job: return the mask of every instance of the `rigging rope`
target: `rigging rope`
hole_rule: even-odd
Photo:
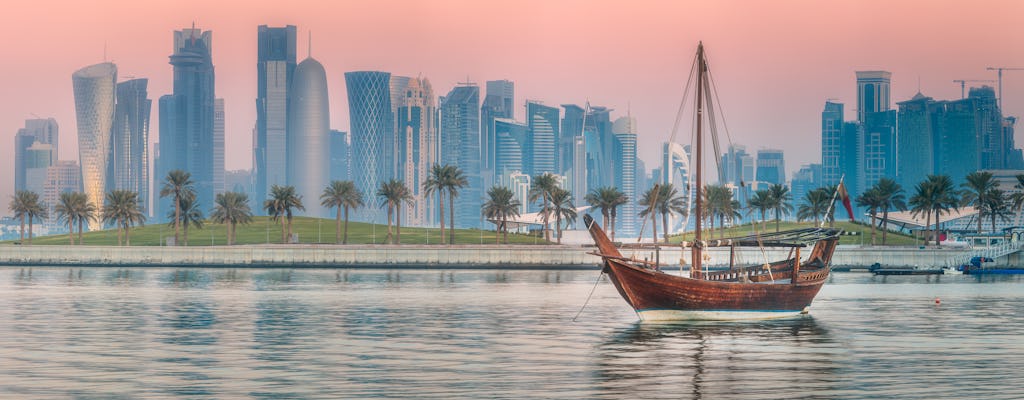
[[[577,319],[581,314],[589,302],[592,296],[595,291],[597,286],[600,282],[603,277],[604,273],[604,269],[603,268],[598,278],[587,297],[584,303],[581,308],[571,321],[575,323]]]

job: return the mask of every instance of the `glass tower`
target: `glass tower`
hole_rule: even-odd
[[[404,221],[409,225],[418,226],[431,225],[437,219],[436,202],[430,200],[424,192],[423,185],[428,176],[431,166],[437,161],[436,100],[429,80],[425,78],[409,78],[396,98],[394,90],[392,100],[396,106],[396,116],[397,130],[395,135],[397,159],[396,178],[402,180],[409,189],[413,197],[412,202],[406,205]]]
[[[527,121],[530,133],[528,146],[530,150],[526,162],[530,174],[534,176],[549,173],[560,175],[562,171],[559,165],[559,155],[558,144],[560,143],[559,126],[560,109],[551,107],[532,101],[527,103]]]
[[[327,80],[324,67],[313,58],[307,58],[296,67],[291,88],[288,120],[287,161],[287,182],[296,188],[296,193],[302,196],[307,216],[325,217],[328,211],[320,205],[319,197],[329,182],[330,168],[330,147],[329,106]]]
[[[79,156],[81,163],[81,182],[83,190],[89,200],[98,208],[102,207],[106,190],[107,162],[114,116],[117,67],[111,63],[100,63],[80,69],[72,75],[78,132]],[[102,226],[98,219],[89,221],[89,230],[98,230]]]
[[[154,181],[162,182],[169,171],[182,170],[190,173],[196,193],[199,207],[205,209],[212,206],[214,197],[216,176],[216,151],[224,149],[216,147],[215,128],[214,66],[212,62],[212,32],[192,28],[174,32],[174,52],[169,58],[174,71],[173,94],[162,96],[159,101],[160,127],[159,153],[160,161]],[[174,207],[169,197],[161,199],[157,208],[156,218],[164,217]]]
[[[53,165],[58,160],[58,126],[56,120],[52,118],[46,119],[30,119],[25,121],[25,127],[18,130],[15,136],[15,191],[23,190],[27,190],[27,166],[27,151],[34,143],[41,143],[50,145],[52,150],[50,156],[48,165]]]
[[[128,190],[137,192],[140,205],[146,215],[151,211],[149,203],[149,130],[152,102],[148,97],[147,87],[148,79],[133,79],[117,84],[117,90],[113,130],[111,135],[109,156],[107,168],[107,190]]]
[[[391,111],[390,73],[374,71],[345,72],[349,106],[351,145],[353,170],[351,175],[357,188],[363,195],[368,204],[372,204],[377,190],[381,184],[392,178],[389,167],[394,160],[385,151],[385,142],[392,134],[393,125]],[[355,212],[356,220],[382,222],[386,216],[376,207],[362,207]]]
[[[483,181],[481,175],[480,128],[480,110],[479,87],[474,84],[465,84],[453,88],[440,102],[440,147],[439,158],[442,165],[449,164],[460,168],[466,176],[469,184],[455,200],[455,211],[456,226],[462,228],[482,226],[481,205],[483,201]]]
[[[256,101],[257,117],[254,146],[254,167],[256,178],[256,201],[261,202],[266,199],[270,187],[275,184],[280,185],[286,184],[287,174],[287,146],[288,111],[290,88],[296,66],[296,27],[291,25],[283,27],[269,27],[261,24],[257,31],[257,97]]]

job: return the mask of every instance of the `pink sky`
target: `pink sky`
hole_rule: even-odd
[[[458,81],[514,80],[519,106],[528,98],[554,105],[572,103],[610,106],[624,116],[628,105],[639,124],[639,153],[650,169],[656,166],[661,141],[667,141],[697,41],[705,41],[732,138],[752,151],[769,146],[786,150],[787,175],[803,164],[820,161],[820,113],[826,98],[846,103],[847,119],[854,118],[855,70],[884,69],[893,72],[892,102],[907,100],[918,91],[938,99],[959,99],[960,89],[953,79],[996,79],[987,66],[1024,67],[1024,31],[1019,24],[1024,2],[1012,1],[830,1],[747,2],[617,1],[233,1],[39,1],[5,6],[5,24],[0,24],[5,62],[0,64],[0,131],[6,132],[0,156],[8,160],[0,169],[0,196],[7,200],[13,191],[13,136],[28,117],[55,117],[60,125],[60,159],[78,159],[71,76],[76,69],[102,61],[105,42],[108,59],[118,64],[120,80],[129,76],[149,78],[154,107],[150,140],[158,139],[156,98],[171,91],[172,69],[168,63],[173,31],[192,25],[212,31],[218,97],[226,98],[227,169],[248,169],[251,162],[251,134],[255,121],[257,24],[298,26],[300,60],[306,53],[306,34],[313,32],[313,54],[327,69],[333,129],[348,130],[348,109],[343,73],[356,70],[383,70],[394,74],[429,77],[438,96],[444,94]],[[1005,115],[1024,116],[1024,71],[1004,72]]]

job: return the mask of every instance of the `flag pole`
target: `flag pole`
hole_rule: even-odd
[[[828,208],[822,222],[819,224],[819,228],[823,228],[829,217],[832,217],[832,213],[834,209],[834,205],[839,191],[843,184],[844,179],[846,174],[842,174],[839,183],[836,188],[834,192]]]

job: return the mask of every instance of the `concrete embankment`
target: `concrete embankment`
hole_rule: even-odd
[[[477,245],[436,246],[413,245],[261,245],[251,246],[175,247],[59,246],[0,246],[0,265],[29,266],[175,266],[198,267],[326,267],[415,268],[483,268],[596,269],[601,261],[598,257],[586,253],[596,250],[592,247],[564,246],[521,246]],[[965,249],[878,247],[869,248],[840,246],[832,259],[835,267],[865,268],[877,262],[886,266],[943,266],[953,256],[964,254]],[[749,265],[788,258],[789,250],[770,250],[746,249],[731,255],[727,248],[709,251],[708,265],[728,265],[732,256],[737,265]],[[650,250],[622,250],[624,256],[652,260],[656,258],[664,265],[678,265],[681,259],[690,262],[689,250],[666,249],[656,253]],[[996,264],[1009,265],[1019,264],[1019,253],[998,259]]]

